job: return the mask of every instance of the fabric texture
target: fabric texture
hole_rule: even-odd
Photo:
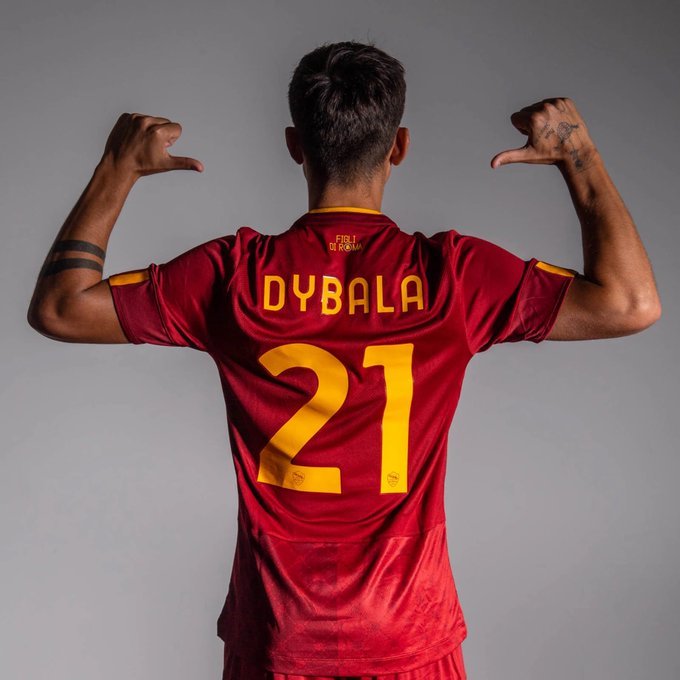
[[[188,347],[209,353],[218,369],[225,398],[229,438],[239,497],[237,545],[227,595],[217,623],[217,634],[241,663],[280,674],[369,677],[412,672],[452,655],[468,634],[455,582],[447,539],[444,494],[448,436],[469,359],[497,344],[527,340],[537,343],[547,338],[574,275],[568,270],[516,255],[488,241],[450,229],[430,236],[405,232],[383,213],[339,210],[305,213],[280,235],[264,234],[248,226],[196,247],[169,262],[109,277],[113,299],[123,330],[131,342]]]
[[[461,644],[448,654],[435,661],[407,672],[376,675],[346,676],[329,676],[289,674],[275,672],[250,664],[231,652],[228,646],[224,646],[224,658],[222,680],[467,680],[467,676]]]

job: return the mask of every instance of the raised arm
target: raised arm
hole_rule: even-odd
[[[28,323],[42,334],[53,339],[71,342],[106,343],[128,343],[116,314],[108,282],[102,279],[103,266],[109,237],[132,186],[142,176],[177,169],[193,169],[202,173],[204,165],[192,158],[170,156],[167,150],[181,134],[181,125],[167,119],[135,113],[124,113],[119,118],[108,138],[103,155],[90,181],[61,228],[40,272],[27,314]]]
[[[566,295],[547,340],[578,340],[617,337],[640,332],[658,320],[661,315],[661,305],[651,265],[633,220],[610,177],[582,118],[569,98],[545,99],[512,114],[511,123],[529,138],[523,147],[498,153],[491,161],[492,168],[518,162],[556,165],[565,179],[581,225],[583,253],[583,274],[577,273]]]

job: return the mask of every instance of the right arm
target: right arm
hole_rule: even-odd
[[[655,323],[661,317],[661,305],[651,265],[632,218],[610,177],[582,119],[570,99],[559,98],[544,100],[514,113],[511,118],[512,124],[529,137],[524,147],[502,152],[492,159],[492,167],[515,162],[553,164],[557,166],[566,182],[581,225],[584,275],[577,273],[565,297],[547,340],[575,340],[618,337],[640,332]]]
[[[202,173],[204,164],[193,158],[169,156],[168,149],[181,134],[182,127],[166,118],[124,113],[119,118],[108,138],[103,155],[89,183],[62,227],[41,269],[27,314],[29,325],[50,339],[78,343],[123,343],[128,341],[120,324],[114,305],[109,279],[102,279],[103,264],[110,235],[131,188],[140,177],[176,169],[192,169]]]

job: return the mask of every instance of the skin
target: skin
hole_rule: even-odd
[[[584,269],[582,274],[574,270],[575,278],[566,295],[548,340],[578,340],[617,337],[640,332],[660,319],[661,305],[650,262],[631,216],[614,185],[574,103],[568,98],[543,99],[512,114],[510,121],[527,139],[524,146],[496,154],[490,163],[493,169],[513,163],[537,163],[557,166],[566,183],[581,225]],[[55,340],[85,343],[128,343],[116,315],[108,281],[101,276],[109,237],[131,188],[143,176],[174,170],[204,171],[203,163],[193,158],[170,156],[168,149],[182,133],[181,125],[166,118],[123,113],[111,132],[94,174],[59,232],[41,270],[28,311],[28,323],[40,333]],[[399,165],[407,155],[410,140],[408,128],[399,127],[392,148],[370,182],[344,187],[318,181],[311,172],[294,126],[285,128],[285,137],[290,156],[301,165],[308,185],[308,209],[343,206],[355,206],[381,211],[384,188],[393,166]]]

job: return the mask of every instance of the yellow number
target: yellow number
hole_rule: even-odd
[[[272,348],[258,359],[272,375],[277,376],[288,368],[301,367],[312,369],[318,378],[318,387],[315,393],[274,435],[260,453],[258,481],[296,490],[332,493],[341,493],[340,469],[336,467],[305,466],[293,464],[292,460],[305,444],[316,434],[344,403],[348,390],[348,377],[346,369],[336,357],[327,351],[311,344],[293,343]]]
[[[381,483],[381,493],[406,493],[407,488],[409,421],[413,390],[412,365],[413,343],[397,345],[378,345],[365,347],[363,367],[383,365],[386,390],[386,402],[382,422]]]
[[[318,381],[317,391],[273,436],[260,453],[260,461],[257,481],[296,490],[332,493],[342,493],[340,468],[298,465],[291,462],[303,447],[330,419],[342,407],[348,392],[348,373],[342,363],[331,353],[314,345],[302,343],[291,343],[273,348],[259,358],[260,363],[275,377],[287,369],[297,367],[308,368],[316,374]],[[413,392],[412,359],[413,344],[366,346],[364,354],[363,367],[384,366],[386,401],[382,420],[381,493],[406,493],[408,489],[408,448],[410,411]]]

